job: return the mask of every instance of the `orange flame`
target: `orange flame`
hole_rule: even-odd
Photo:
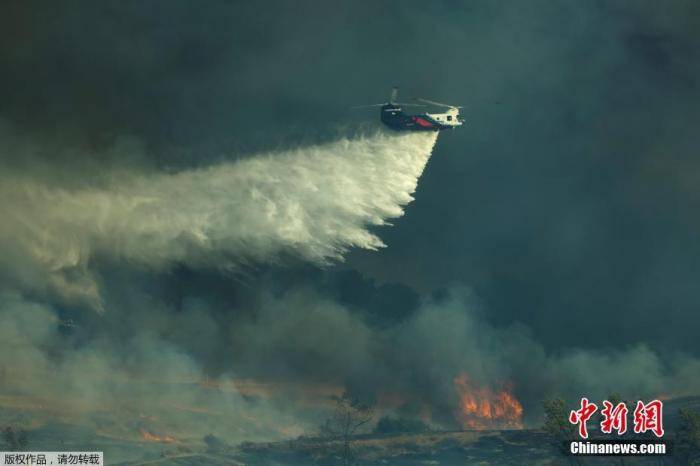
[[[454,386],[459,398],[459,410],[455,415],[465,429],[487,429],[510,428],[523,428],[522,419],[523,409],[521,404],[512,394],[509,384],[504,384],[501,390],[496,391],[489,387],[471,387],[468,376],[464,372],[454,379]]]
[[[161,436],[153,433],[141,428],[140,431],[142,441],[153,442],[168,443],[170,444],[175,443],[179,443],[178,440],[171,436],[165,435]]]

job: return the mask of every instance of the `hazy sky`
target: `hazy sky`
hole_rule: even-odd
[[[131,357],[113,357],[116,348],[148,355],[139,345],[123,346],[137,333],[154,348],[164,344],[202,373],[334,382],[363,393],[362,380],[412,394],[437,405],[445,398],[430,382],[448,380],[467,368],[486,381],[516,378],[516,391],[534,407],[540,389],[555,380],[586,384],[587,370],[630,375],[616,380],[621,391],[649,378],[648,392],[700,383],[696,375],[700,297],[699,147],[700,5],[694,1],[536,1],[326,2],[11,2],[0,16],[0,165],[5,188],[29,197],[4,202],[2,289],[7,317],[21,328],[21,307],[79,322],[72,334],[73,349],[129,373],[142,371]],[[329,235],[328,244],[346,254],[346,262],[321,266],[292,240],[280,248],[290,261],[249,254],[242,273],[191,252],[191,240],[144,227],[148,241],[104,234],[103,228],[122,228],[91,216],[87,208],[115,195],[126,213],[132,196],[148,196],[162,187],[189,200],[191,213],[226,194],[219,212],[231,212],[219,235],[227,255],[252,244],[226,235],[226,228],[259,228],[260,236],[275,235],[236,210],[245,199],[216,185],[202,198],[201,170],[243,160],[257,167],[255,153],[293,153],[373,130],[375,110],[350,110],[351,106],[383,102],[394,84],[406,99],[417,96],[464,105],[465,127],[441,134],[405,215],[382,227],[372,217],[390,218],[410,180],[380,206],[366,207],[385,191],[366,191],[359,214],[353,203],[332,199],[317,208],[325,228],[337,221],[332,209],[343,209],[338,230],[360,219],[388,247],[364,251],[370,236]],[[47,226],[72,208],[85,212],[80,222],[60,220],[63,232],[87,232],[73,253],[50,259],[80,263],[81,274],[61,275],[63,295],[26,285],[39,279],[34,266],[15,254],[13,237],[33,211]],[[77,198],[67,194],[63,212],[34,202],[83,189]],[[528,371],[544,361],[550,378],[528,383]],[[424,360],[412,350],[414,340],[435,348],[433,360]],[[153,214],[175,222],[167,212],[180,213],[179,200]],[[140,261],[128,252],[140,246],[158,259]],[[105,255],[103,241],[111,241],[118,253]],[[371,171],[350,171],[369,183]],[[42,349],[51,332],[37,337]],[[99,251],[86,257],[85,243]],[[296,185],[276,191],[280,199]],[[339,334],[335,342],[322,336],[329,332]],[[124,213],[125,223],[142,219]],[[530,360],[516,360],[523,350]]]

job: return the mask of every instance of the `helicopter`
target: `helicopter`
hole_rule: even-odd
[[[425,99],[419,98],[414,99],[422,104],[406,103],[397,102],[398,94],[398,88],[394,87],[391,92],[388,103],[376,104],[359,106],[353,108],[381,107],[380,114],[380,118],[383,123],[392,130],[401,131],[438,131],[448,129],[453,129],[464,124],[464,120],[459,114],[460,106],[445,104]],[[403,107],[425,107],[428,105],[447,108],[444,113],[430,113],[408,114],[403,111]]]

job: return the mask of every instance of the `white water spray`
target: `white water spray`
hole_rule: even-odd
[[[197,266],[235,267],[242,263],[277,261],[283,255],[291,255],[319,264],[338,259],[350,248],[376,249],[383,246],[383,242],[366,228],[403,215],[403,206],[410,202],[437,138],[437,133],[415,133],[395,134],[379,133],[369,137],[350,139],[289,151],[263,154],[240,161],[172,174],[138,174],[120,179],[98,189],[62,190],[24,179],[2,179],[0,186],[0,214],[4,221],[0,233],[0,249],[7,251],[5,265],[28,284],[47,287],[69,298],[82,298],[99,308],[99,292],[89,268],[89,260],[97,254],[158,268],[179,262]],[[18,255],[27,267],[17,271]]]

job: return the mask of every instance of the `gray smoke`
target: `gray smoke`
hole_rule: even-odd
[[[560,395],[572,400],[584,395],[596,400],[615,392],[630,399],[693,393],[700,389],[696,376],[700,361],[684,354],[664,358],[644,345],[606,352],[575,347],[562,354],[548,353],[523,326],[497,327],[487,323],[470,292],[456,288],[444,297],[425,299],[418,309],[402,323],[389,329],[369,325],[358,313],[308,288],[297,288],[279,296],[261,289],[256,303],[230,310],[226,321],[219,324],[211,303],[199,300],[178,311],[164,307],[125,309],[96,317],[107,321],[104,326],[79,323],[76,329],[67,328],[57,309],[7,293],[0,300],[1,336],[4,350],[0,355],[1,392],[7,396],[2,418],[17,409],[17,419],[25,419],[29,405],[32,423],[53,422],[88,425],[97,430],[128,439],[138,438],[140,430],[167,434],[179,440],[195,440],[210,432],[231,442],[287,438],[315,432],[332,395],[348,391],[377,405],[378,412],[417,416],[429,408],[427,421],[437,428],[460,428],[454,377],[465,373],[476,387],[501,387],[506,381],[525,409],[525,426],[538,425],[542,398]],[[208,345],[227,361],[226,371],[214,373],[206,369]],[[119,335],[119,325],[126,327],[125,335]]]

